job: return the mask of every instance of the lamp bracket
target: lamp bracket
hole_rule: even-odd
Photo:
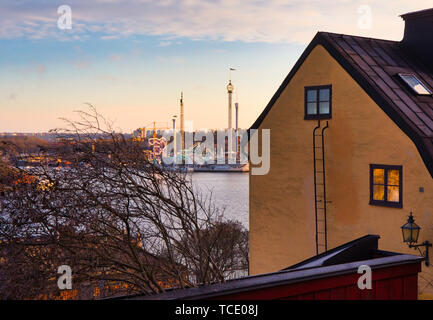
[[[432,247],[432,243],[431,243],[428,241],[424,241],[423,243],[419,244],[409,244],[409,248],[411,248],[418,249],[421,255],[425,257],[425,265],[428,266],[429,266],[429,247]],[[425,245],[425,250],[424,254],[420,249],[420,247],[424,247]]]

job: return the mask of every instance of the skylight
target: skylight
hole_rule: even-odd
[[[420,95],[432,95],[432,93],[417,77],[413,74],[405,74],[399,73],[400,78],[417,94]]]

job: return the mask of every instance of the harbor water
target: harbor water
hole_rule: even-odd
[[[224,219],[235,220],[239,221],[245,228],[249,229],[249,181],[247,172],[195,172],[190,174],[194,185],[202,194],[207,195],[212,194],[213,203],[218,207],[224,209]]]

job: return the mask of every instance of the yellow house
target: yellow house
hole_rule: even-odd
[[[256,274],[276,271],[366,234],[379,234],[381,247],[385,250],[417,254],[403,240],[401,226],[405,224],[411,211],[417,224],[421,227],[418,244],[427,241],[433,242],[433,95],[433,9],[401,15],[406,24],[404,38],[400,42],[321,32],[317,33],[251,129],[270,129],[270,172],[264,175],[250,175],[250,274]],[[419,293],[426,297],[433,292],[433,267],[424,265],[419,278]],[[427,247],[420,247],[422,254]]]

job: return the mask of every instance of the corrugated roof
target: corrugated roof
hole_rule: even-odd
[[[319,44],[323,45],[328,51],[402,130],[408,135],[415,144],[430,173],[433,178],[433,96],[417,95],[398,77],[398,73],[405,73],[414,74],[428,89],[433,90],[433,73],[414,55],[400,42],[324,32],[318,32],[273,97],[268,105],[251,128],[256,130],[277,99],[313,48]]]

